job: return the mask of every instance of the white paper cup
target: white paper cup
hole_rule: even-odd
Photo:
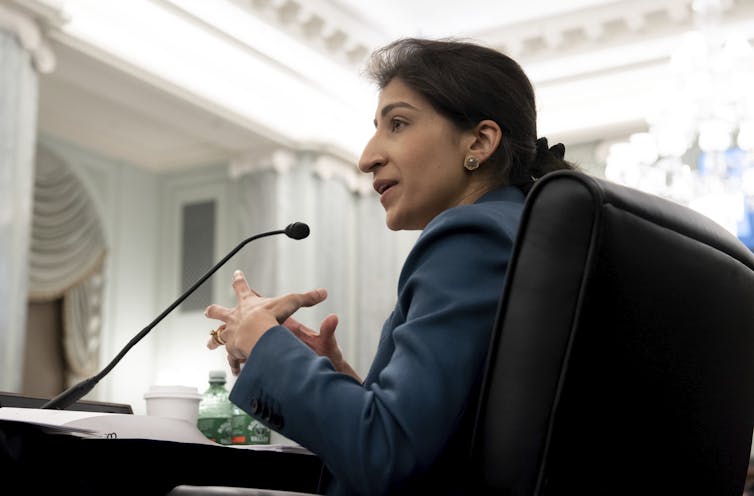
[[[151,386],[149,391],[144,394],[147,415],[182,419],[196,425],[198,416],[198,409],[201,396],[195,387],[177,386]]]

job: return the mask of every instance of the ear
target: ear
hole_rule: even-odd
[[[499,125],[495,122],[491,120],[484,120],[479,122],[471,132],[473,135],[473,140],[469,146],[468,153],[476,157],[480,163],[484,163],[497,149],[500,144],[502,136],[502,132]]]

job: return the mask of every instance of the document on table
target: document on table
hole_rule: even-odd
[[[175,418],[129,414],[26,408],[0,407],[0,420],[23,422],[40,426],[48,432],[67,434],[90,438],[127,439],[147,439],[224,446],[207,439],[195,425],[185,420]],[[309,450],[298,445],[284,444],[272,444],[268,445],[229,445],[225,447],[258,451],[271,451],[306,454],[312,454]]]
[[[204,436],[195,425],[185,420],[174,418],[140,415],[112,413],[5,407],[1,407],[0,412],[0,420],[8,420],[39,425],[52,432],[66,433],[83,437],[149,439],[202,444],[216,444]]]

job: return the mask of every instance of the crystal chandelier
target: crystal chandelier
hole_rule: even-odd
[[[696,29],[684,36],[667,69],[667,76],[658,90],[659,98],[647,117],[648,131],[632,135],[628,141],[612,145],[608,153],[605,176],[609,179],[688,205],[718,222],[754,248],[754,235],[750,221],[754,210],[754,57],[751,46],[743,35],[722,29],[720,18],[727,5],[723,0],[695,0],[692,4]]]

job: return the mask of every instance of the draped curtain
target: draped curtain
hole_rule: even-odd
[[[28,296],[30,301],[48,301],[63,298],[63,347],[66,366],[66,384],[70,385],[96,373],[99,367],[99,355],[102,314],[103,269],[106,247],[101,224],[87,192],[70,168],[62,159],[42,145],[37,145],[33,214],[29,261],[29,275]]]

